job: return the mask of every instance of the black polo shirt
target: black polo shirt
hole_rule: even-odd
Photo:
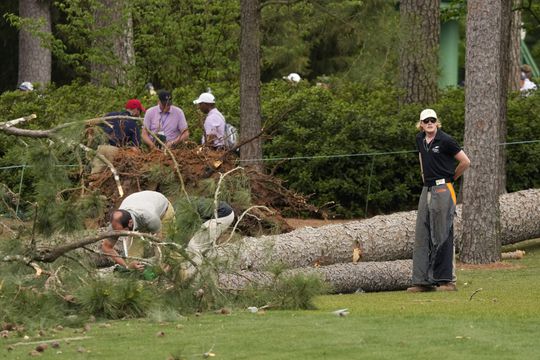
[[[416,135],[416,143],[417,149],[421,155],[423,172],[424,174],[424,182],[429,183],[439,179],[453,179],[455,172],[456,161],[454,156],[461,151],[461,147],[457,143],[452,137],[438,128],[435,137],[430,144],[427,144],[425,140],[425,133],[423,132]]]

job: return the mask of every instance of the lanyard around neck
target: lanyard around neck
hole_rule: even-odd
[[[170,113],[171,112],[167,112],[165,115],[165,117],[163,117],[163,113],[161,111],[160,116],[160,118],[159,123],[158,132],[162,130],[168,117]]]

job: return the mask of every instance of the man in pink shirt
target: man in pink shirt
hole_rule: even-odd
[[[157,137],[169,147],[174,147],[189,137],[189,131],[187,122],[183,111],[179,108],[172,105],[172,96],[170,92],[161,89],[158,93],[159,102],[157,106],[152,107],[147,110],[144,119],[144,125],[142,131],[142,138],[144,143],[152,149],[157,146],[154,136]]]
[[[204,134],[202,139],[202,143],[215,149],[222,149],[225,144],[224,140],[225,130],[225,125],[226,123],[224,117],[215,106],[215,97],[210,93],[201,93],[199,98],[193,101],[206,116],[204,123]]]

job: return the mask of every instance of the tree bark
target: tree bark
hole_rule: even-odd
[[[506,96],[507,92],[517,92],[520,88],[520,77],[521,53],[520,49],[521,39],[521,10],[512,11],[509,4],[506,9],[509,13],[505,15],[510,17],[508,34],[506,37],[508,40],[508,44],[501,52],[502,56],[508,54],[506,60],[508,64],[507,69],[507,89],[502,93],[503,97],[504,105],[501,109],[503,112],[501,116],[500,133],[500,144],[505,143],[507,139],[507,135]],[[506,187],[507,181],[506,167],[507,151],[505,146],[501,146],[500,149],[499,194],[503,194],[507,191]],[[518,8],[523,0],[513,0],[513,5]],[[503,42],[501,45],[506,46]]]
[[[44,45],[40,37],[21,27],[19,34],[19,52],[18,83],[28,81],[34,83],[48,84],[51,80],[52,60],[51,50]],[[19,16],[22,18],[34,19],[44,23],[39,27],[39,31],[45,34],[51,34],[51,24],[50,1],[46,0],[19,0]]]
[[[281,276],[288,277],[301,274],[318,276],[324,281],[331,286],[331,292],[336,293],[367,292],[399,290],[405,289],[411,285],[412,273],[412,260],[399,260],[397,261],[360,263],[358,264],[337,264],[315,268],[304,268],[285,271]],[[268,272],[260,272],[242,271],[238,273],[220,273],[218,282],[221,287],[230,290],[240,290],[245,289],[252,285],[271,285],[275,278],[273,274]]]
[[[133,23],[131,11],[126,0],[99,0],[99,4],[95,12],[95,27],[94,50],[95,52],[91,66],[92,83],[109,86],[129,85],[129,69],[135,65],[135,54],[133,40]]]
[[[460,259],[467,263],[488,263],[500,260],[501,234],[498,196],[500,191],[500,164],[501,158],[499,142],[501,137],[501,124],[504,120],[507,78],[508,63],[504,61],[504,44],[508,45],[505,36],[506,24],[509,20],[506,9],[511,0],[479,0],[468,3],[466,69],[466,101],[464,147],[471,160],[470,170],[464,175],[463,202],[464,233],[460,251]]]
[[[218,247],[218,257],[229,261],[229,265],[235,268],[254,270],[264,270],[278,262],[289,268],[294,268],[352,262],[353,250],[356,246],[361,252],[361,262],[386,261],[412,258],[415,233],[416,211],[410,211],[378,216],[369,219],[336,225],[330,225],[317,228],[302,228],[289,233],[257,238],[247,237],[236,243],[222,245]],[[502,239],[504,244],[511,244],[530,239],[540,237],[540,188],[502,195],[500,198]],[[463,228],[461,205],[458,205],[454,226],[454,237],[458,249],[462,240]]]
[[[520,79],[521,53],[520,49],[521,39],[521,23],[522,21],[521,10],[514,10],[511,15],[510,36],[509,34],[510,40],[508,51],[509,51],[509,64],[508,87],[508,91],[519,91],[520,87]],[[516,9],[520,7],[522,0],[513,0],[513,5]]]
[[[400,52],[399,57],[400,84],[405,92],[401,102],[407,104],[411,103],[430,104],[437,100],[438,91],[437,82],[439,37],[440,33],[440,19],[439,1],[425,0],[402,0],[400,4]]]
[[[240,150],[240,158],[246,166],[251,166],[260,171],[263,169],[262,159],[262,142],[261,138],[256,136],[261,133],[262,124],[261,120],[260,97],[260,27],[261,17],[259,5],[259,0],[241,0],[241,30],[240,53],[240,142],[244,142],[248,139],[254,138],[254,140],[245,144]]]

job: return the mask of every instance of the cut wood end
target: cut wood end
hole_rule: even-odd
[[[521,250],[515,250],[517,251],[509,252],[505,252],[501,254],[501,258],[504,259],[522,259],[526,253],[525,251]]]

